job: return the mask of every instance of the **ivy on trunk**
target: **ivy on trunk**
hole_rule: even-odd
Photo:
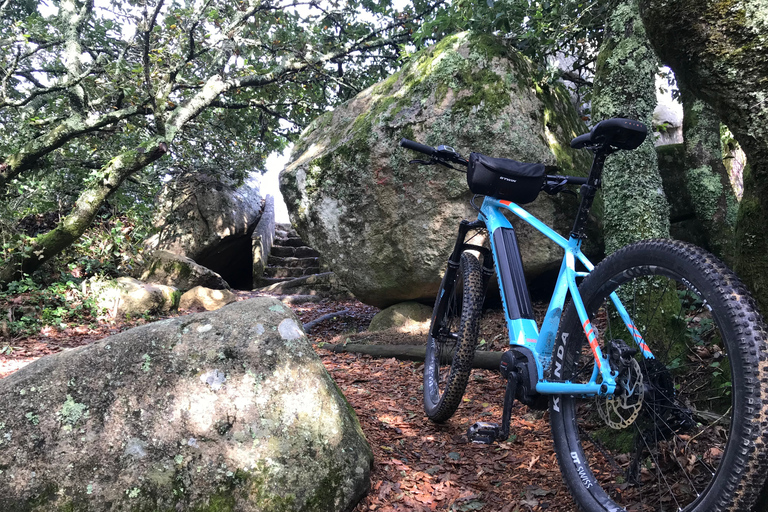
[[[650,128],[652,124],[652,114],[656,105],[655,88],[655,76],[658,70],[657,61],[650,47],[634,0],[623,0],[616,6],[608,20],[598,59],[592,103],[594,121],[615,117],[625,117],[642,121]],[[605,205],[605,233],[606,253],[611,253],[636,240],[669,237],[669,207],[664,194],[652,137],[650,135],[639,148],[633,151],[621,151],[608,157],[604,170],[603,189]]]
[[[768,235],[765,229],[765,221],[768,217],[768,58],[768,32],[765,21],[768,17],[768,5],[762,0],[729,1],[671,0],[640,0],[641,14],[651,42],[658,55],[672,70],[683,88],[710,105],[735,136],[748,158],[748,168],[744,174],[744,194],[739,208],[735,232],[735,270],[750,288],[764,311],[768,310]]]

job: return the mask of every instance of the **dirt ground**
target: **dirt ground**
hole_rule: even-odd
[[[498,372],[474,370],[462,405],[451,420],[438,426],[426,418],[422,408],[422,363],[389,359],[376,359],[363,355],[330,352],[322,347],[354,335],[366,328],[377,309],[352,300],[324,302],[289,305],[304,323],[333,312],[347,310],[345,315],[322,322],[309,332],[309,337],[326,367],[354,408],[374,454],[370,493],[357,506],[356,511],[484,511],[488,512],[571,511],[576,508],[562,481],[553,449],[547,415],[517,404],[513,413],[511,435],[508,441],[488,446],[468,443],[465,432],[476,420],[500,422],[504,387]],[[132,323],[109,323],[44,330],[40,335],[22,339],[0,339],[0,346],[12,346],[11,353],[0,354],[0,378],[7,376],[37,358],[95,341],[144,322],[140,320]],[[489,314],[483,323],[480,336],[484,350],[502,350],[506,344],[503,318],[499,312]],[[378,336],[376,343],[412,343],[424,336],[410,333],[405,338]],[[239,300],[250,298],[254,293],[240,292]]]

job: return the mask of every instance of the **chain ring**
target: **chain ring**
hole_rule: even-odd
[[[626,383],[621,386],[621,393],[606,398],[597,396],[595,398],[598,413],[606,425],[613,429],[619,430],[627,427],[635,421],[640,413],[644,400],[643,384],[644,379],[637,359],[631,359],[631,362],[625,373]]]

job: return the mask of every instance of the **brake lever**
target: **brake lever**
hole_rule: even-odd
[[[566,189],[567,180],[563,180],[558,183],[553,184],[545,183],[542,187],[542,191],[550,195],[554,195],[562,192],[570,194],[577,196],[576,192],[567,188]]]

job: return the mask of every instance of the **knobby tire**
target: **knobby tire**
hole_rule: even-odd
[[[642,380],[642,393],[618,393],[614,399],[591,397],[553,396],[550,402],[550,417],[556,453],[565,480],[580,509],[586,512],[637,510],[702,512],[749,511],[762,486],[768,466],[765,449],[768,438],[768,351],[765,326],[750,295],[737,277],[712,255],[690,244],[669,240],[641,241],[614,253],[592,271],[579,288],[601,348],[607,340],[622,340],[630,347],[636,347],[628,330],[617,316],[609,294],[616,291],[656,359],[635,355],[621,375],[626,389]],[[588,382],[595,363],[573,303],[565,309],[554,350],[549,378],[557,381]]]
[[[483,300],[483,284],[481,266],[476,257],[466,251],[461,257],[460,265],[454,281],[448,282],[448,274],[444,278],[437,296],[427,343],[423,380],[425,413],[433,422],[444,422],[454,414],[462,400],[471,371],[476,347]],[[435,337],[431,336],[436,323],[439,334]]]

